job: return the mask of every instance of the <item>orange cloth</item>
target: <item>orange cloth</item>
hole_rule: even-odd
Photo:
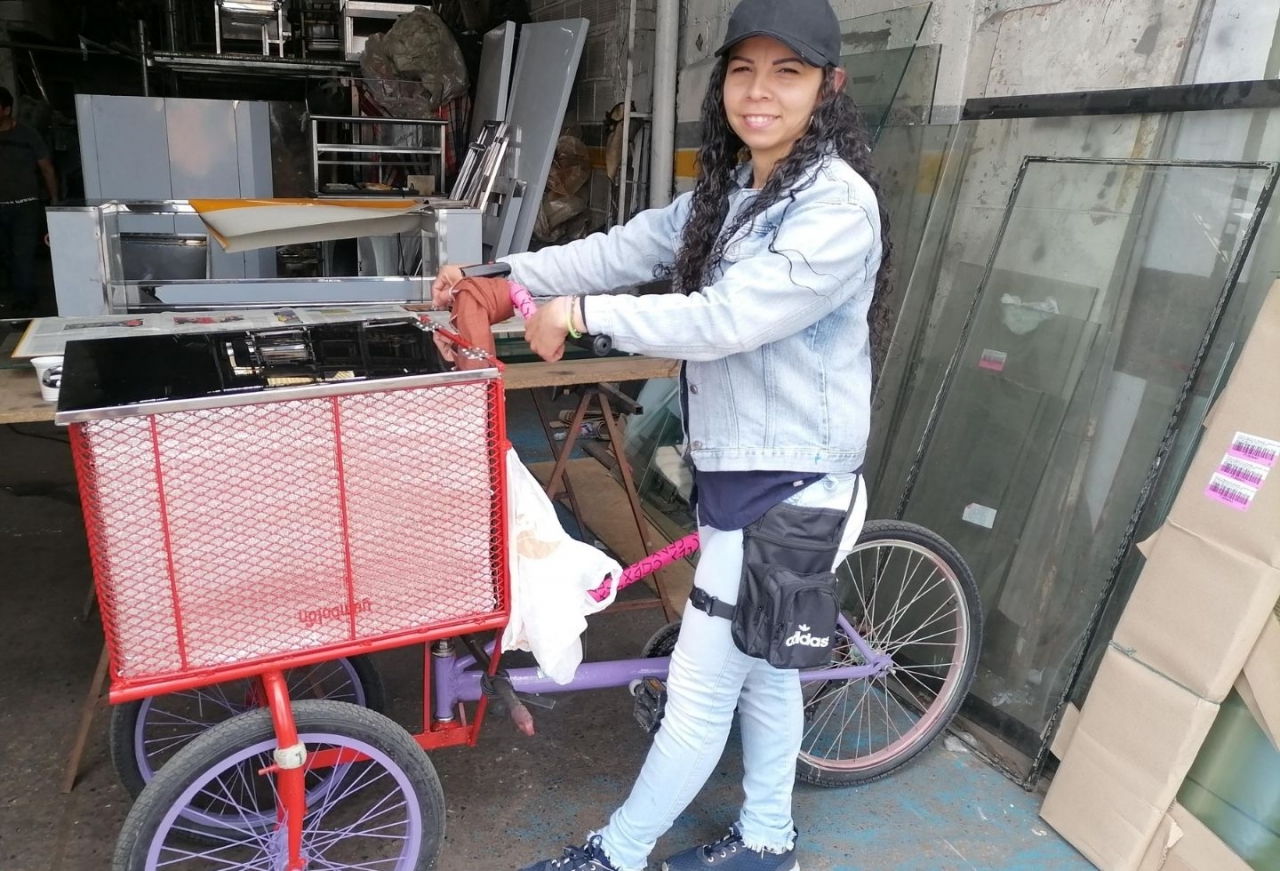
[[[470,344],[486,351],[491,355],[496,354],[496,347],[490,326],[514,317],[514,309],[511,301],[507,280],[499,278],[466,278],[455,285],[453,300],[451,307],[452,321],[457,332]]]

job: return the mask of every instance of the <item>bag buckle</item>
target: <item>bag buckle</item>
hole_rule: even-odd
[[[736,610],[734,606],[715,598],[699,587],[695,586],[691,590],[689,601],[694,607],[710,616],[732,620]]]

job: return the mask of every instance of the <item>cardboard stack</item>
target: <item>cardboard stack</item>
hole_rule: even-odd
[[[1280,748],[1280,619],[1275,611],[1280,594],[1280,388],[1273,379],[1280,365],[1280,281],[1272,288],[1224,392],[1207,418],[1201,443],[1166,523],[1141,549],[1147,560],[1082,710],[1065,718],[1053,749],[1061,761],[1040,815],[1103,871],[1249,871],[1247,864],[1174,800],[1227,694],[1235,687],[1274,744]]]

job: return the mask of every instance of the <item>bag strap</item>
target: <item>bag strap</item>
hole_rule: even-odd
[[[855,477],[853,492],[849,508],[845,514],[842,524],[836,538],[837,553],[839,550],[839,546],[843,541],[848,526],[857,504],[862,476],[862,469],[861,467],[854,473]]]
[[[689,603],[699,610],[711,616],[732,620],[736,611],[736,606],[712,596],[700,587],[694,586],[691,591]]]
[[[690,592],[689,603],[710,616],[733,620],[736,610],[736,606],[712,596],[701,588],[695,585]],[[849,508],[846,512],[836,538],[836,546],[838,551],[857,503],[862,475],[861,467],[855,474],[854,488]]]

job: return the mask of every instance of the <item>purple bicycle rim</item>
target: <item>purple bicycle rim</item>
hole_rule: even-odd
[[[150,783],[156,774],[145,748],[146,738],[145,734],[147,719],[155,697],[146,697],[141,703],[134,730],[134,752],[144,783]],[[347,659],[339,659],[332,663],[344,671],[353,688],[355,699],[354,703],[362,707],[366,706],[364,691],[358,675]],[[204,687],[193,691],[197,693],[204,692]],[[215,724],[210,722],[209,727]]]
[[[299,733],[299,740],[309,746],[319,744],[352,748],[378,763],[393,777],[406,800],[408,831],[404,840],[411,847],[406,858],[404,850],[394,871],[412,871],[422,847],[423,823],[415,793],[406,774],[382,751],[358,739],[327,733]],[[169,808],[154,835],[147,854],[145,868],[149,871],[157,871],[165,836],[194,797],[210,782],[211,778],[205,777],[190,785]],[[242,749],[232,756],[223,758],[215,776],[256,755],[271,752],[278,745],[274,738]],[[190,858],[201,858],[198,854]],[[304,847],[306,841],[304,828]]]

